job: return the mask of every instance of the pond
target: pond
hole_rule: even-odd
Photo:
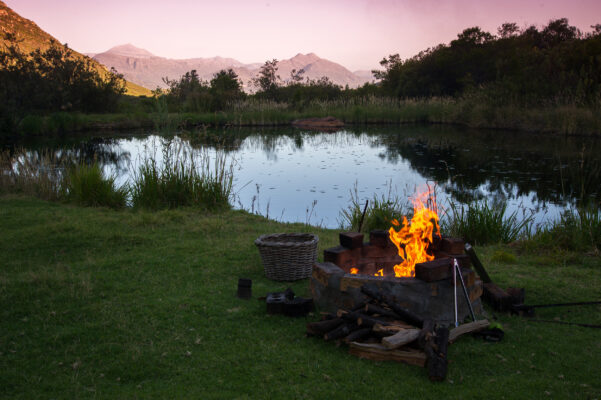
[[[97,160],[107,173],[116,176],[119,183],[127,183],[142,160],[151,154],[160,163],[165,146],[179,146],[187,152],[216,156],[215,152],[223,152],[234,165],[234,207],[241,208],[285,222],[301,222],[333,228],[341,226],[340,211],[349,206],[352,192],[362,204],[375,195],[387,197],[392,194],[408,200],[411,195],[429,185],[436,188],[438,203],[444,209],[452,201],[458,204],[478,199],[507,203],[509,212],[533,214],[537,224],[556,219],[564,208],[586,203],[598,205],[601,198],[601,141],[595,138],[536,135],[531,133],[466,129],[462,127],[434,125],[407,125],[390,127],[375,126],[347,128],[336,132],[314,132],[292,128],[250,128],[202,129],[161,134],[155,132],[115,133],[92,135],[69,135],[61,138],[28,140],[10,148],[22,147],[32,156],[44,151],[88,161]]]

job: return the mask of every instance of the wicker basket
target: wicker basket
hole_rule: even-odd
[[[258,248],[261,256],[267,278],[279,281],[291,281],[306,278],[310,276],[312,271],[312,267],[317,258],[317,249],[318,239],[317,235],[305,233],[280,233],[264,235],[255,240],[255,244]]]

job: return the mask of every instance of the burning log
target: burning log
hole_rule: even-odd
[[[447,370],[447,353],[449,337],[449,330],[445,327],[438,327],[435,331],[435,336],[426,342],[425,353],[427,357],[427,366],[429,379],[433,381],[442,381],[446,378]]]
[[[361,358],[377,361],[395,361],[417,366],[424,367],[426,363],[427,358],[423,351],[412,349],[401,349],[390,350],[380,344],[371,344],[351,342],[349,346],[349,353]]]
[[[386,337],[382,339],[382,343],[386,348],[391,349],[395,349],[412,342],[416,340],[420,333],[420,329],[403,329],[405,330],[400,330],[395,334],[391,336]]]

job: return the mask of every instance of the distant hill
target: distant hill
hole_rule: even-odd
[[[44,50],[51,46],[52,40],[61,45],[55,38],[41,29],[32,21],[22,17],[11,9],[3,2],[0,0],[0,46],[5,44],[4,34],[9,33],[14,34],[19,42],[19,46],[23,51],[28,53],[37,49]],[[127,94],[134,95],[151,95],[151,91],[146,88],[129,81],[126,84]],[[94,67],[102,74],[106,74],[108,68],[94,60],[92,60]],[[86,58],[88,57],[80,53],[73,51],[74,56],[78,58]]]
[[[130,44],[126,44],[111,48],[105,52],[93,55],[93,58],[107,67],[113,67],[124,74],[125,78],[149,89],[167,88],[162,78],[177,79],[190,70],[196,70],[200,78],[209,81],[219,70],[231,68],[237,73],[243,84],[244,89],[249,92],[253,90],[251,81],[257,74],[263,63],[257,63],[245,64],[235,59],[219,57],[183,59],[170,59],[154,55],[146,50],[138,48]],[[305,69],[304,78],[317,79],[326,76],[334,83],[343,86],[356,87],[373,79],[357,75],[347,69],[341,65],[319,57],[313,53],[299,54],[289,59],[278,61],[278,74],[283,81],[289,80],[291,71]]]

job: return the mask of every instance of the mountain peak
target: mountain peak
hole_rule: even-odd
[[[295,62],[299,62],[307,64],[312,63],[320,59],[321,58],[314,53],[310,53],[306,54],[299,53],[289,60]]]
[[[105,52],[107,53],[124,56],[134,57],[141,58],[146,58],[155,57],[153,54],[146,50],[135,46],[130,43],[120,45],[113,47]]]

